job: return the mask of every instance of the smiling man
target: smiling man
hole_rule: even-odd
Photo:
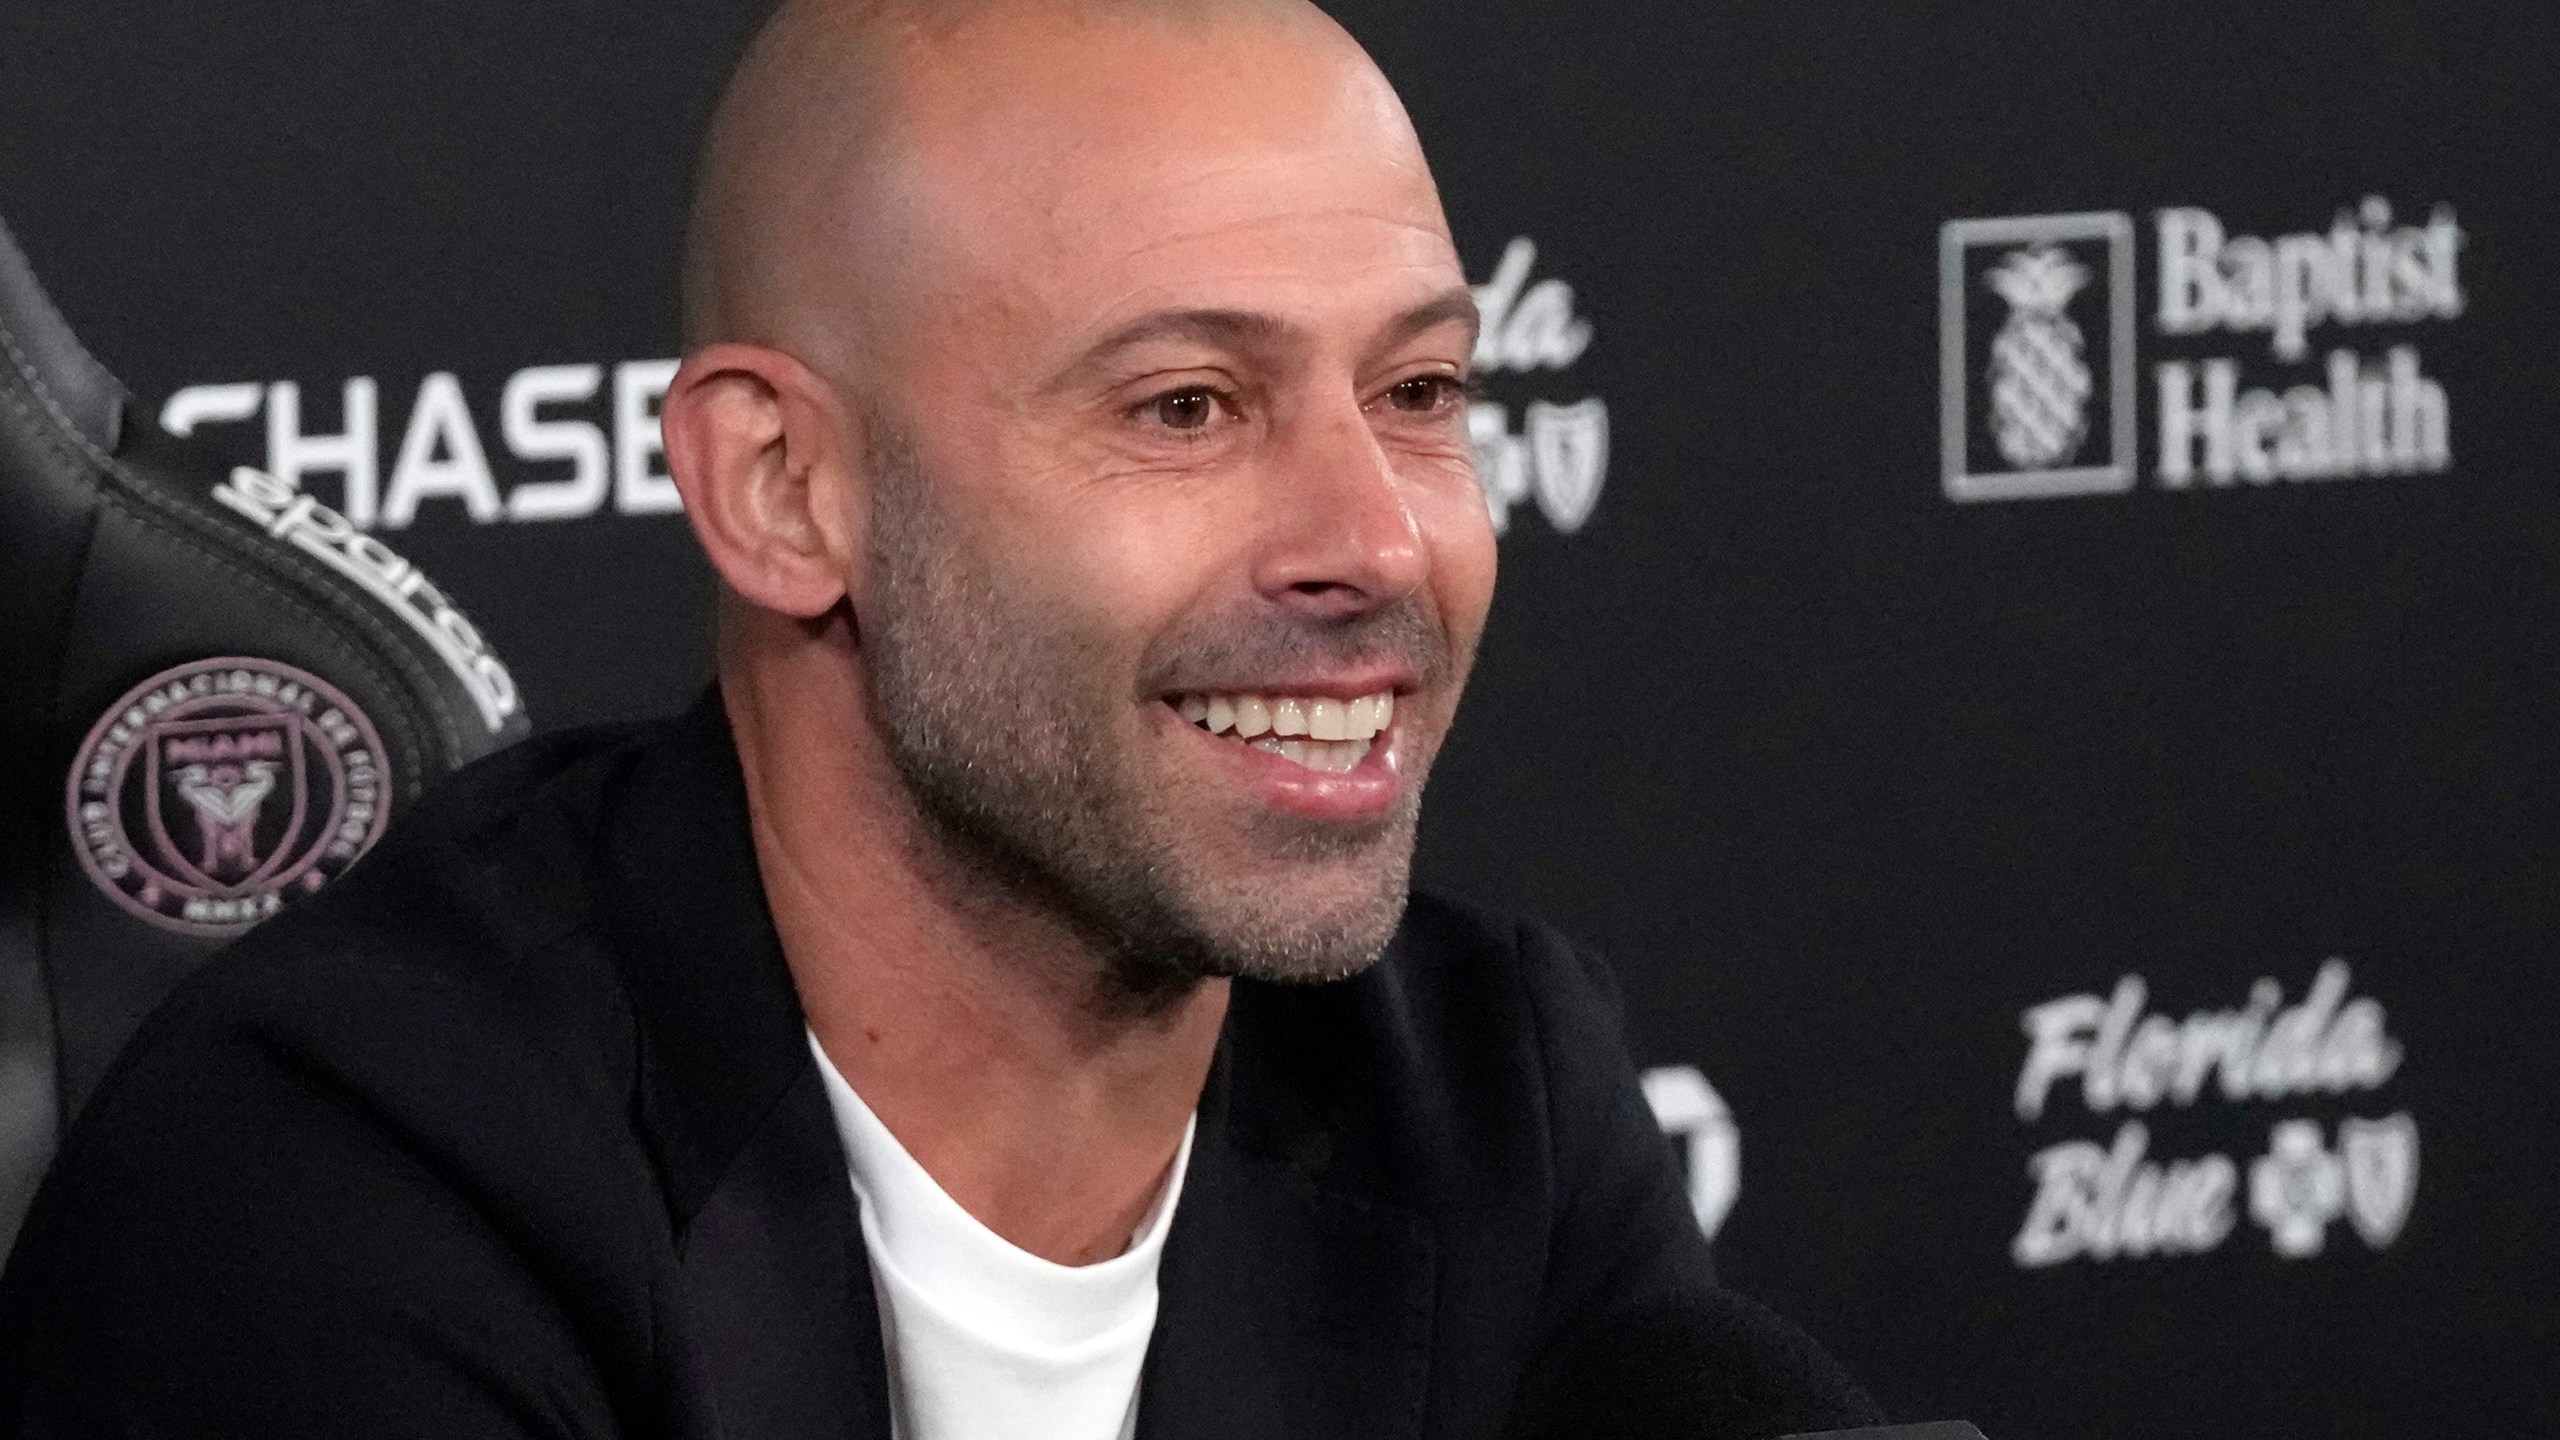
[[[791,0],[750,47],[705,144],[685,278],[688,358],[663,404],[668,460],[723,589],[718,687],[681,720],[538,740],[458,776],[331,893],[255,934],[156,1016],[71,1136],[6,1279],[0,1406],[25,1434],[864,1436],[951,1440],[1494,1435],[1570,1361],[1664,1303],[1713,1296],[1707,1253],[1625,1057],[1603,971],[1551,934],[1407,896],[1422,783],[1450,725],[1491,598],[1495,545],[1466,448],[1464,384],[1477,321],[1424,159],[1394,93],[1347,35],[1300,0]]]

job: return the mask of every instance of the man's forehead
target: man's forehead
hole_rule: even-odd
[[[1277,360],[1325,352],[1366,359],[1431,330],[1449,329],[1461,355],[1471,347],[1476,307],[1444,230],[1408,218],[1276,208],[1256,224],[1208,227],[1170,237],[1136,222],[1116,234],[1090,233],[1004,253],[980,252],[968,270],[947,271],[961,285],[956,304],[940,312],[943,323],[970,336],[963,349],[993,343],[1059,385],[1132,358],[1185,348]],[[1142,219],[1135,206],[1123,218]]]
[[[1285,305],[1290,287],[1325,286],[1371,291],[1391,305],[1431,297],[1456,279],[1456,258],[1428,171],[1393,96],[1356,51],[1339,52],[1298,37],[1280,43],[1284,54],[1252,78],[1182,69],[1187,36],[1150,37],[1176,54],[1112,53],[1103,68],[1133,73],[1126,86],[1095,70],[1079,70],[1079,82],[1040,96],[983,94],[977,73],[964,96],[982,106],[920,104],[911,114],[907,185],[922,258],[957,289],[1033,292],[1044,302],[1088,312],[1247,306],[1258,291]],[[1236,59],[1228,49],[1209,45],[1222,70]]]

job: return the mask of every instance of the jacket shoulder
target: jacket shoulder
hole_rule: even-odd
[[[1456,1040],[1509,1032],[1516,1044],[1504,1048],[1509,1063],[1533,1062],[1544,1068],[1558,1062],[1624,1060],[1622,999],[1616,976],[1605,960],[1545,921],[1427,892],[1416,892],[1399,935],[1380,968],[1384,985],[1419,1019],[1428,1016]]]
[[[1576,943],[1553,925],[1534,916],[1511,913],[1430,891],[1415,891],[1393,957],[1414,969],[1495,965],[1522,983],[1585,991],[1615,1007],[1619,988],[1611,968],[1594,952]]]
[[[649,736],[647,725],[572,731],[520,743],[447,776],[392,828],[380,845],[326,890],[226,947],[174,990],[129,1041],[66,1141],[66,1161],[79,1149],[81,1130],[149,1113],[197,1067],[257,1057],[392,1091],[426,1088],[389,1057],[466,1056],[495,1082],[532,1083],[529,1066],[589,1088],[621,1064],[623,1008],[609,958],[587,940],[592,926],[595,822],[619,772]]]
[[[609,955],[542,888],[573,892],[594,859],[578,836],[628,737],[593,733],[533,742],[456,773],[329,890],[246,936],[179,987],[138,1032],[69,1132],[0,1283],[0,1413],[17,1400],[43,1411],[232,1416],[240,1433],[501,1433],[501,1397],[539,1397],[563,1434],[611,1430],[609,1393],[634,1393],[654,1345],[654,1278],[672,1262],[670,1219],[631,1117],[635,1041]]]
[[[1367,1175],[1380,1198],[1409,1200],[1426,1209],[1465,1204],[1489,1187],[1522,1202],[1552,1192],[1562,1158],[1581,1147],[1597,1109],[1616,1110],[1633,1091],[1614,987],[1605,966],[1545,923],[1426,893],[1416,893],[1387,952],[1374,967],[1348,982],[1312,985],[1240,984],[1230,1018],[1234,1082],[1249,1131],[1265,1135],[1275,1153],[1293,1148],[1278,1138],[1294,1131],[1328,1132],[1341,1152],[1325,1168],[1340,1176]]]

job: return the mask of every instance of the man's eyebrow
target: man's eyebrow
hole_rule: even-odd
[[[1447,323],[1464,322],[1472,342],[1481,324],[1479,307],[1470,289],[1459,285],[1405,312],[1391,321],[1380,339],[1379,348],[1386,348]]]
[[[1114,329],[1088,347],[1059,372],[1061,381],[1090,371],[1119,351],[1154,340],[1188,340],[1231,347],[1272,346],[1294,337],[1294,327],[1274,316],[1256,311],[1203,307],[1170,309],[1140,316]],[[1395,316],[1382,331],[1374,348],[1385,349],[1439,326],[1463,321],[1472,337],[1479,322],[1479,310],[1471,291],[1460,285]]]
[[[1118,327],[1087,348],[1065,368],[1061,375],[1081,374],[1126,348],[1156,340],[1189,340],[1231,346],[1258,345],[1267,346],[1286,337],[1292,328],[1276,317],[1259,312],[1216,308],[1182,308],[1149,313]]]

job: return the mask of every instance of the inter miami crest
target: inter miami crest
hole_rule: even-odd
[[[369,849],[387,821],[392,796],[382,744],[371,722],[344,694],[312,674],[272,660],[225,656],[164,670],[127,693],[96,722],[78,752],[68,783],[67,810],[73,845],[88,876],[118,905],[147,922],[182,933],[217,938],[236,934],[324,885]]]

